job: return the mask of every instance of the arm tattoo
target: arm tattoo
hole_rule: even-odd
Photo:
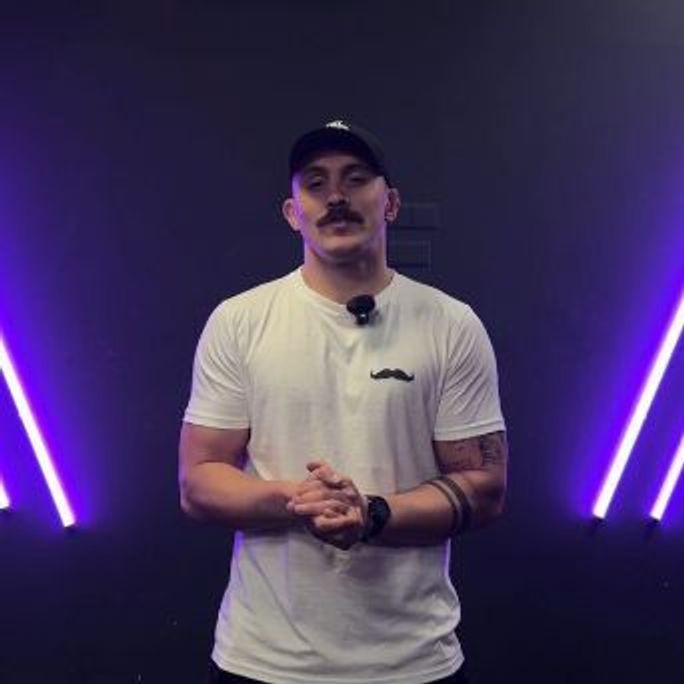
[[[469,500],[459,485],[450,478],[446,476],[441,476],[424,483],[434,487],[440,491],[447,499],[451,505],[452,509],[452,533],[465,531],[470,527],[472,514],[472,509]]]
[[[445,485],[437,479],[424,482],[425,485],[431,486],[438,490],[447,500],[451,506],[452,510],[452,520],[451,529],[454,530],[460,522],[461,518],[461,511],[459,505]]]
[[[472,470],[486,470],[499,467],[505,463],[507,449],[505,432],[502,431],[448,443],[448,452],[441,455],[442,471],[453,472]]]
[[[458,531],[465,531],[470,527],[471,519],[471,506],[467,497],[459,485],[453,480],[446,476],[440,476],[437,480],[448,487],[458,500],[460,507],[460,518],[458,527]]]
[[[478,444],[482,458],[482,462],[483,466],[494,465],[500,465],[504,459],[504,451],[506,443],[505,432],[498,432],[484,435],[478,438]]]

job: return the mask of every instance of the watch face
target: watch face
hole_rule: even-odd
[[[386,524],[390,517],[391,513],[388,503],[384,498],[376,496],[369,497],[368,510],[369,521],[370,523],[367,538],[371,538],[379,534]]]

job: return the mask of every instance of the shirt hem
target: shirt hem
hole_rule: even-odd
[[[243,419],[233,420],[226,420],[225,418],[221,418],[201,416],[194,414],[190,414],[186,412],[183,418],[183,422],[203,427],[207,427],[223,429],[246,429],[250,427],[249,422]]]
[[[461,652],[448,665],[428,671],[405,673],[407,674],[393,673],[385,677],[373,677],[360,680],[357,675],[349,679],[315,674],[316,684],[424,684],[448,677],[456,672],[463,666],[465,659]],[[281,672],[275,673],[251,667],[235,661],[222,660],[214,651],[211,658],[219,668],[233,674],[264,682],[264,684],[311,684],[312,675],[285,675]]]
[[[506,430],[505,421],[497,419],[492,421],[481,423],[463,428],[445,429],[435,430],[433,434],[435,441],[441,441],[455,439],[464,439],[478,436],[492,432]]]

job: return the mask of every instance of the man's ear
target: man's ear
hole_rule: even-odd
[[[393,223],[398,216],[401,203],[399,192],[396,188],[388,188],[387,199],[385,210],[385,218],[387,223]]]
[[[294,205],[294,199],[291,197],[284,200],[282,206],[282,213],[285,219],[293,230],[298,232],[299,228],[298,223],[296,219],[296,209]]]

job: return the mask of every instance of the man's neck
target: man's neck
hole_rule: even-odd
[[[389,268],[384,260],[380,262],[369,262],[363,261],[340,264],[332,264],[324,262],[314,256],[307,254],[302,267],[302,275],[307,286],[319,294],[333,301],[343,304],[359,294],[368,294],[375,295],[384,289],[391,282],[394,272]]]

